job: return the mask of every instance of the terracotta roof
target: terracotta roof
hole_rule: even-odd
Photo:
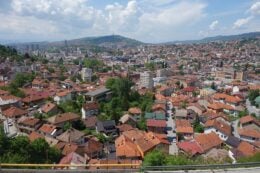
[[[92,138],[91,139],[90,138],[84,146],[84,152],[88,154],[89,154],[96,152],[101,152],[103,149],[103,144],[100,142]]]
[[[139,150],[138,149],[137,145],[128,139],[124,136],[120,136],[120,137],[116,139],[115,143],[116,151],[116,156],[118,157],[122,156],[127,158],[132,157],[141,157],[141,154]]]
[[[141,114],[142,112],[140,108],[136,107],[131,107],[133,108],[129,108],[128,111],[130,114]]]
[[[238,130],[240,136],[245,136],[249,137],[256,138],[260,139],[260,131],[252,129],[249,129],[243,128]]]
[[[47,113],[51,111],[52,109],[56,108],[56,105],[54,103],[48,102],[42,106],[41,109],[42,112]]]
[[[71,91],[66,90],[68,91],[62,91],[55,94],[58,95],[56,96],[63,97],[71,93]]]
[[[66,122],[68,121],[72,121],[80,119],[80,116],[74,113],[68,112],[69,113],[65,113],[53,116],[47,119],[47,121],[48,121],[53,124],[57,124]]]
[[[201,147],[199,146],[197,142],[193,141],[184,141],[182,142],[178,142],[177,145],[180,149],[187,153],[192,155],[199,154],[203,153],[203,151]]]
[[[2,112],[4,116],[9,117],[7,118],[12,118],[24,115],[28,113],[27,111],[13,106],[11,106],[11,107],[7,109]]]
[[[128,131],[129,130],[133,130],[134,129],[131,125],[127,124],[121,124],[123,125],[118,125],[117,128],[118,128],[120,132]]]
[[[176,132],[179,133],[187,133],[191,134],[189,133],[194,133],[194,132],[193,128],[188,120],[177,119],[176,122]]]
[[[242,101],[239,97],[233,96],[228,95],[224,93],[217,93],[213,95],[213,98],[217,100],[220,100],[221,99],[226,101],[227,102],[233,103],[237,103]]]
[[[239,145],[237,149],[239,151],[245,156],[251,156],[257,153],[258,152],[260,151],[258,150],[254,147],[254,146],[247,142],[243,141],[239,144]]]
[[[89,103],[85,103],[83,106],[84,109],[87,110],[92,110],[99,109],[99,104],[96,102],[91,102]]]
[[[141,131],[137,129],[132,129],[134,130],[131,130],[123,132],[121,136],[116,139],[116,144],[120,144],[122,141],[123,139],[123,143],[125,141],[130,141],[135,144],[140,152],[145,154],[147,152],[154,148],[159,144],[161,143],[159,139],[154,135],[151,135],[154,133],[147,133],[143,131]],[[140,156],[143,157],[144,157],[144,155]],[[116,146],[117,148],[117,145]]]
[[[203,151],[203,152],[207,152],[209,150],[222,144],[222,141],[216,133],[212,132],[208,134],[200,134],[196,136],[195,137],[195,141],[199,144]]]
[[[11,100],[20,101],[21,99],[21,98],[11,95],[3,95],[5,96],[0,96],[1,99],[5,101],[7,100]]]
[[[78,154],[74,152],[72,152],[70,153],[65,156],[60,160],[59,164],[72,164],[70,163],[77,164],[86,164],[86,159]]]
[[[63,156],[64,155],[66,155],[72,152],[75,152],[77,150],[78,146],[79,145],[68,143],[66,144],[65,145],[62,151]]]
[[[0,93],[1,97],[3,95],[8,95],[10,93],[8,91],[2,90],[0,88]]]
[[[260,126],[260,122],[250,115],[246,115],[248,116],[245,116],[241,118],[239,119],[241,120],[239,120],[241,124],[243,124],[247,123],[252,122]]]
[[[40,127],[39,131],[43,132],[47,134],[51,134],[56,128],[56,126],[48,124],[44,124]]]
[[[98,120],[96,116],[88,116],[84,119],[86,120],[83,120],[86,127],[87,128],[92,128],[96,126],[97,120]]]
[[[231,126],[224,122],[220,120],[214,119],[213,120],[209,120],[205,123],[205,127],[213,127],[226,135],[229,136],[231,135]]]
[[[22,124],[28,126],[33,126],[33,127],[41,121],[40,119],[29,117],[25,118],[24,120],[19,123],[20,124]]]
[[[41,138],[44,139],[44,136],[34,131],[32,132],[31,132],[29,136],[29,140],[32,142],[37,139]]]
[[[152,119],[148,119],[146,124],[147,124],[148,127],[166,127],[166,121],[164,120],[158,120]]]
[[[224,109],[229,110],[233,110],[235,109],[231,106],[223,103],[217,102],[213,102],[213,103],[208,105],[208,109],[209,108],[216,110],[220,110]]]

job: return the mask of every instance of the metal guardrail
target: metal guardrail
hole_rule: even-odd
[[[33,170],[37,173],[37,169],[44,170],[48,172],[62,172],[61,168],[72,168],[70,167],[78,168],[82,167],[80,168],[95,167],[99,169],[95,170],[92,170],[84,169],[83,173],[84,172],[136,172],[140,172],[161,171],[179,171],[184,170],[182,171],[195,170],[215,170],[219,169],[223,170],[231,168],[247,168],[260,167],[260,162],[250,162],[252,163],[248,163],[226,164],[222,164],[200,165],[183,165],[161,166],[143,166],[139,164],[77,164],[73,165],[69,164],[16,164],[4,163],[0,163],[0,172],[4,170],[21,170],[18,172],[29,172]],[[79,172],[83,170],[76,170],[72,171],[70,170],[72,172]],[[68,170],[64,170],[64,172],[67,172]]]
[[[213,170],[220,169],[237,168],[243,168],[256,167],[260,167],[260,162],[252,162],[250,163],[246,163],[228,164],[220,164],[202,165],[182,165],[164,166],[145,166],[141,167],[141,171],[143,172],[150,171],[170,171],[187,170]]]

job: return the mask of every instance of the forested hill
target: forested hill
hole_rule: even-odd
[[[22,58],[22,56],[18,54],[17,50],[13,48],[6,46],[0,45],[0,62],[4,61],[8,58],[12,61],[20,61]]]

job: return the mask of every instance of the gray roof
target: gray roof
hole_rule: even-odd
[[[97,90],[87,92],[85,95],[90,96],[90,97],[99,95],[107,92],[111,90],[106,88],[107,87],[101,87],[103,88],[95,89]]]
[[[234,136],[229,136],[227,140],[225,141],[226,143],[227,144],[235,148],[237,148],[239,145],[241,141],[240,140],[240,139]]]

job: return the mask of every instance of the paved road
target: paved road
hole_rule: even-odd
[[[171,142],[171,145],[169,147],[169,154],[174,155],[178,153],[178,148],[176,144],[176,133],[173,132],[173,129],[174,131],[176,127],[175,126],[175,122],[172,117],[172,107],[173,107],[171,102],[168,102],[167,111],[168,116],[167,117],[167,123],[166,121],[168,129],[167,133],[167,137],[171,139],[175,139]]]
[[[235,137],[240,138],[239,133],[238,135],[238,130],[239,126],[238,128],[239,119],[238,119],[232,122],[233,131],[233,134]]]

